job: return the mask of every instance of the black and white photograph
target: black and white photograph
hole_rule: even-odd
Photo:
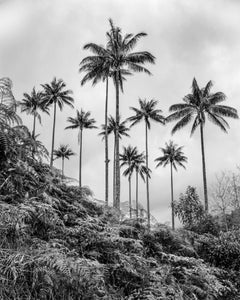
[[[240,1],[235,0],[25,0],[0,0],[0,300],[240,300],[240,124],[239,120],[240,100]]]

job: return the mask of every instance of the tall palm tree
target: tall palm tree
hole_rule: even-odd
[[[224,118],[229,117],[236,119],[238,118],[237,110],[231,107],[219,104],[219,103],[223,102],[226,98],[225,94],[221,92],[212,93],[210,92],[213,85],[212,81],[208,82],[205,87],[200,89],[195,78],[194,77],[192,84],[192,93],[187,95],[183,98],[184,103],[180,103],[170,106],[169,111],[172,112],[167,118],[167,122],[174,121],[178,121],[175,125],[172,130],[172,134],[179,130],[188,124],[193,120],[193,124],[191,130],[191,136],[199,125],[200,129],[202,158],[203,179],[204,193],[205,206],[205,210],[208,211],[208,193],[207,188],[206,167],[205,162],[204,139],[204,134],[203,130],[207,116],[209,120],[219,127],[222,131],[227,132],[229,125]]]
[[[85,112],[81,109],[80,113],[77,109],[77,116],[74,118],[70,117],[66,120],[72,124],[72,125],[67,126],[65,129],[78,129],[79,131],[79,142],[80,146],[79,151],[79,186],[81,189],[82,185],[82,178],[81,174],[82,170],[82,139],[83,129],[90,129],[97,128],[97,127],[93,125],[97,122],[92,118],[90,118],[90,114],[91,114],[89,111]]]
[[[24,93],[23,95],[24,97],[22,101],[19,104],[21,108],[21,112],[25,112],[28,114],[33,115],[33,124],[32,135],[33,139],[35,137],[36,119],[38,119],[38,120],[41,125],[41,117],[39,111],[45,112],[45,113],[49,114],[49,107],[45,105],[43,101],[42,102],[43,96],[42,92],[38,91],[35,90],[35,86],[30,94]]]
[[[130,109],[134,111],[135,115],[127,119],[131,122],[131,127],[137,124],[141,121],[143,120],[145,123],[145,136],[146,160],[146,164],[147,170],[149,166],[148,163],[148,131],[151,127],[150,122],[151,120],[157,122],[161,124],[165,124],[165,118],[161,115],[162,111],[161,110],[156,108],[158,101],[152,99],[152,100],[148,101],[145,99],[139,99],[139,102],[140,108],[130,107]],[[149,230],[150,228],[150,210],[149,189],[149,179],[147,175],[146,180],[147,204],[148,226]]]
[[[131,193],[131,178],[134,170],[133,165],[134,167],[134,161],[138,161],[137,160],[139,156],[137,148],[129,145],[128,147],[123,147],[123,152],[124,153],[120,154],[120,161],[122,161],[120,167],[126,166],[127,167],[123,173],[124,176],[128,177],[129,187],[129,210],[130,218],[132,218],[132,212]]]
[[[113,161],[113,199],[115,199],[116,181],[116,143],[115,145],[117,128],[116,121],[113,116],[110,115],[108,118],[108,123],[107,130],[105,130],[105,124],[101,125],[102,130],[99,135],[102,135],[104,139],[105,137],[106,131],[108,136],[110,134],[113,133],[114,135],[114,142]],[[126,126],[127,120],[125,120],[121,122],[121,116],[119,119],[118,133],[119,139],[122,139],[123,136],[128,137],[129,137],[128,131],[131,130]]]
[[[105,108],[105,126],[107,129],[108,123],[108,88],[110,72],[110,67],[108,53],[105,48],[99,45],[92,43],[84,45],[83,49],[88,49],[92,51],[94,55],[85,57],[81,62],[79,72],[86,72],[86,74],[81,81],[81,85],[84,85],[88,81],[92,81],[93,86],[100,81],[106,81]],[[105,202],[108,206],[108,176],[109,178],[108,171],[108,165],[109,161],[108,154],[108,135],[106,130],[105,135]]]
[[[117,132],[115,136],[116,152],[116,196],[114,200],[114,205],[118,210],[120,207],[120,176],[119,153],[119,137],[118,133],[119,117],[119,88],[121,85],[121,68],[122,70],[125,66],[129,72],[144,72],[150,74],[149,70],[142,66],[146,63],[155,63],[155,57],[150,53],[146,51],[136,52],[131,51],[136,45],[139,39],[147,35],[146,33],[142,32],[135,35],[131,34],[127,34],[123,36],[120,28],[114,25],[110,18],[110,30],[107,34],[107,48],[110,54],[110,65],[113,72],[113,78],[115,86],[116,92],[116,120],[117,126],[116,128]]]
[[[151,178],[150,177],[151,170],[150,170],[146,165],[145,155],[142,153],[140,153],[137,158],[133,163],[133,169],[135,170],[136,178],[136,219],[138,219],[139,204],[138,197],[138,182],[139,174],[140,176],[145,183],[145,177]]]
[[[73,91],[65,89],[66,85],[62,79],[58,79],[58,81],[55,77],[50,84],[42,84],[43,90],[44,88],[43,95],[43,101],[44,105],[48,107],[52,105],[54,106],[54,116],[53,120],[52,139],[52,143],[50,161],[50,167],[54,166],[53,165],[53,156],[55,137],[56,112],[57,106],[57,104],[61,112],[62,110],[64,105],[67,105],[73,108],[73,104],[74,100],[73,99],[70,95],[71,95]]]
[[[165,143],[165,148],[159,148],[162,152],[162,156],[159,157],[154,160],[158,162],[156,167],[162,166],[164,167],[169,164],[170,164],[171,179],[171,198],[172,218],[172,228],[174,231],[175,227],[174,218],[175,215],[174,208],[173,185],[173,167],[177,172],[177,166],[181,166],[181,167],[185,168],[184,163],[188,162],[187,161],[187,157],[183,155],[182,148],[184,147],[178,147],[178,145],[173,143],[173,141],[169,141],[169,144]]]
[[[80,63],[80,67],[79,72],[87,72],[81,81],[81,85],[84,85],[87,81],[92,81],[93,86],[97,84],[100,81],[106,82],[105,105],[105,127],[108,128],[108,96],[109,82],[109,78],[113,76],[113,72],[111,68],[111,63],[110,65],[111,60],[110,51],[102,46],[94,43],[88,43],[82,48],[85,50],[89,50],[95,55],[88,56],[83,59]],[[108,135],[105,131],[105,201],[108,206],[108,165],[109,161],[108,154]],[[120,86],[123,91],[123,87],[122,83],[124,79],[125,81],[124,75],[130,75],[131,73],[127,70],[121,69],[121,75]]]
[[[54,155],[56,160],[57,159],[61,158],[62,160],[62,179],[64,176],[64,159],[68,159],[69,161],[70,156],[76,155],[75,154],[72,150],[68,145],[65,145],[61,144],[57,150],[54,150]]]

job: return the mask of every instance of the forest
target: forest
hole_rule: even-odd
[[[121,29],[110,18],[105,47],[91,42],[82,47],[89,53],[80,63],[79,71],[81,86],[89,82],[93,85],[103,84],[105,89],[104,122],[99,129],[90,111],[76,109],[75,115],[67,118],[66,133],[74,128],[79,142],[79,171],[78,186],[65,171],[65,163],[75,154],[70,145],[62,143],[57,149],[55,138],[57,127],[57,115],[67,106],[74,108],[73,92],[68,87],[64,80],[56,77],[49,83],[42,83],[39,92],[34,86],[29,94],[24,92],[21,100],[14,97],[12,81],[4,76],[0,81],[0,299],[5,300],[109,299],[210,300],[239,299],[240,295],[240,178],[238,169],[234,172],[223,171],[217,175],[214,183],[210,186],[207,180],[207,166],[205,158],[205,123],[209,121],[225,132],[229,129],[228,118],[238,119],[237,109],[221,103],[227,100],[224,92],[212,92],[213,83],[210,79],[204,87],[199,87],[197,80],[193,78],[190,93],[183,96],[182,102],[169,106],[169,115],[164,116],[155,99],[139,98],[138,107],[130,107],[130,117],[122,121],[119,106],[126,79],[135,73],[151,74],[147,66],[155,63],[155,57],[148,51],[134,51],[135,46],[146,36],[145,32],[123,34]],[[204,195],[201,200],[196,188],[186,184],[178,200],[174,199],[174,184],[173,175],[178,168],[186,168],[188,160],[183,147],[170,140],[160,150],[160,155],[154,159],[155,167],[168,167],[170,171],[170,187],[171,226],[151,221],[150,181],[152,172],[149,166],[149,134],[152,122],[162,126],[172,126],[172,136],[187,125],[191,125],[189,135],[193,135],[197,129],[200,133],[201,163]],[[96,128],[105,148],[105,201],[96,201],[90,188],[82,185],[83,147],[83,131]],[[137,146],[127,145],[120,146],[121,137],[131,136],[131,127],[144,123],[145,151],[140,151]],[[41,122],[42,113],[52,118],[52,137],[51,149],[47,149],[41,141],[36,129]],[[129,194],[127,210],[123,211],[121,205],[121,175],[127,178]],[[115,88],[116,115],[108,115],[108,97],[110,80]],[[114,135],[113,178],[109,176],[109,134]],[[146,205],[139,202],[139,185],[146,186]],[[26,113],[33,123],[31,129],[24,125],[21,116]],[[61,170],[54,167],[55,159],[61,159]],[[176,217],[180,220],[181,226],[174,225]],[[113,186],[113,196],[109,192],[110,181]],[[135,187],[131,184],[135,175]]]

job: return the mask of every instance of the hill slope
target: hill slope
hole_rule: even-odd
[[[181,231],[173,232],[165,226],[158,225],[149,233],[141,223],[131,220],[119,221],[118,213],[111,208],[107,208],[90,200],[90,190],[62,184],[58,173],[51,171],[48,166],[41,164],[35,164],[30,172],[36,175],[23,185],[24,197],[15,191],[10,195],[7,191],[8,187],[3,188],[0,197],[0,300],[21,299],[45,299],[87,300],[94,299],[177,299],[181,300],[194,299],[238,299],[238,293],[233,283],[227,279],[228,273],[221,269],[211,267],[200,258],[190,242],[189,233]],[[38,180],[36,186],[29,184],[34,180]]]

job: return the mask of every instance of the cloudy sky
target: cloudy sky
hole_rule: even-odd
[[[136,74],[128,79],[124,86],[124,93],[120,99],[121,116],[125,118],[131,115],[129,106],[138,106],[138,98],[155,99],[159,101],[159,107],[167,116],[169,106],[182,100],[183,96],[190,92],[192,80],[195,76],[201,88],[211,79],[214,83],[213,92],[222,91],[228,96],[225,104],[239,109],[240,95],[240,2],[236,0],[210,0],[206,1],[196,0],[87,0],[0,0],[0,77],[12,78],[14,95],[20,101],[24,92],[30,93],[33,87],[40,89],[40,84],[49,82],[55,77],[64,79],[69,89],[73,90],[76,109],[90,110],[98,125],[104,123],[104,85],[100,83],[93,88],[90,83],[81,88],[80,81],[83,75],[78,73],[79,62],[90,53],[81,49],[88,41],[104,45],[106,40],[105,32],[109,30],[108,18],[112,18],[115,24],[122,28],[123,33],[145,32],[149,35],[141,40],[135,50],[149,50],[156,58],[156,65],[148,66],[153,75]],[[150,184],[151,212],[161,222],[170,221],[170,168],[155,168],[154,159],[161,154],[159,148],[171,139],[183,147],[188,160],[187,169],[181,169],[174,175],[175,187],[175,199],[190,185],[196,186],[202,196],[202,175],[199,131],[190,138],[189,134],[190,128],[185,128],[172,137],[170,133],[173,123],[165,126],[153,124],[149,137],[150,151],[149,155],[150,163],[153,172]],[[230,120],[229,134],[225,134],[212,124],[206,124],[205,131],[207,173],[209,184],[214,180],[215,174],[223,170],[235,170],[239,162],[240,137],[239,132],[240,121]],[[83,169],[83,184],[91,187],[97,199],[104,199],[104,144],[98,136],[98,129],[84,132]],[[62,113],[58,112],[57,119],[56,148],[61,143],[67,143],[78,154],[77,132],[63,129],[68,125],[66,121],[68,116],[75,116],[75,111],[66,107]],[[138,146],[140,151],[144,151],[144,124],[142,123],[131,129],[131,138],[122,139],[122,145]],[[52,120],[49,116],[44,116],[42,122],[37,128],[40,138],[50,151]],[[78,179],[78,155],[66,162],[66,174]],[[128,195],[126,178],[122,178],[121,200],[126,202]],[[114,88],[110,85],[110,113],[114,114],[115,99]],[[140,201],[145,205],[145,187],[143,184],[140,188]],[[31,128],[32,123],[31,117],[22,115],[25,124]],[[60,162],[55,162],[55,167],[60,167]],[[111,154],[113,140],[110,138]]]

